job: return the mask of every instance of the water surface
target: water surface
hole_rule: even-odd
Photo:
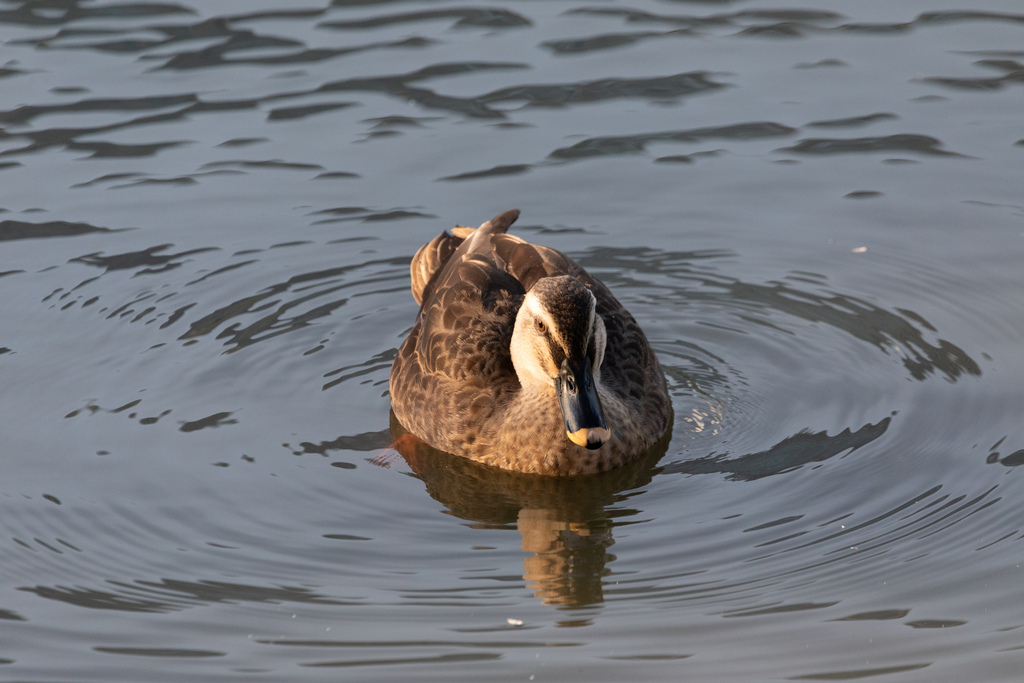
[[[370,2],[40,3],[0,2],[0,439],[5,453],[0,489],[0,678],[23,681],[337,680],[771,680],[1016,681],[1024,665],[1024,613],[1021,609],[1024,373],[1022,110],[1024,16],[1018,3],[750,2]],[[516,234],[566,251],[608,284],[642,324],[666,368],[677,419],[662,449],[630,468],[585,480],[545,480],[497,472],[430,451],[396,452],[387,389],[390,360],[415,319],[407,266],[417,247],[454,223],[477,224],[513,206],[523,210]]]

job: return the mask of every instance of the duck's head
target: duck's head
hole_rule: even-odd
[[[521,385],[525,388],[554,387],[564,421],[567,437],[575,444],[591,449],[600,448],[611,436],[597,392],[606,343],[606,331],[603,321],[596,313],[596,300],[592,292],[572,275],[541,278],[527,293],[517,315],[511,342],[512,360]]]

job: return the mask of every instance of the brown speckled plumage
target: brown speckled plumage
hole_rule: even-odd
[[[444,232],[419,250],[411,265],[413,296],[422,305],[416,323],[398,352],[391,371],[390,392],[394,413],[406,429],[438,449],[510,470],[555,475],[585,474],[617,467],[641,456],[667,431],[671,417],[671,407],[661,366],[636,322],[606,288],[573,261],[554,249],[533,245],[505,232],[519,215],[513,210],[499,215],[476,230],[460,227],[452,235]],[[606,329],[606,345],[596,388],[611,432],[611,439],[593,451],[569,441],[554,388],[521,383],[512,360],[510,346],[518,312],[528,291],[542,278],[572,275],[596,297],[596,312]],[[567,324],[566,356],[588,343],[574,324]],[[573,295],[553,304],[558,319],[576,320]]]

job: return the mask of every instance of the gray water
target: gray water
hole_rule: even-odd
[[[1024,327],[1024,6],[1011,0],[793,3],[649,1],[358,2],[3,2],[0,12],[0,679],[14,681],[412,680],[465,681],[756,681],[767,680],[1020,681],[1024,668],[1024,368],[1020,340]],[[668,373],[676,420],[663,454],[611,475],[563,482],[503,474],[437,454],[394,451],[387,390],[390,361],[416,316],[406,269],[417,247],[454,223],[475,225],[514,206],[523,212],[515,233],[569,253],[612,288],[644,327]]]

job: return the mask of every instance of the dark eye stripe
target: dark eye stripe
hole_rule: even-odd
[[[559,368],[566,357],[565,350],[553,339],[549,337],[548,340],[548,346],[551,359],[557,369]]]

